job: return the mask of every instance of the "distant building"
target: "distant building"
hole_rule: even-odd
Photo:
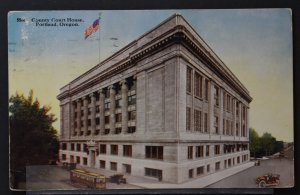
[[[180,183],[188,181],[194,178],[205,176],[249,161],[249,104],[252,100],[248,91],[182,16],[176,14],[166,20],[90,70],[86,72],[60,89],[58,97],[60,101],[61,114],[60,161],[75,162],[83,166],[105,169],[132,175],[153,178],[174,183]]]

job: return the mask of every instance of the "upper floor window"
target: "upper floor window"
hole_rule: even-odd
[[[123,156],[131,157],[132,155],[132,146],[130,145],[123,145]]]
[[[195,83],[195,87],[194,85],[195,92],[195,96],[201,98],[202,98],[202,76],[200,74],[196,73],[195,74],[195,81],[194,79]]]
[[[217,134],[219,134],[219,119],[216,115],[214,118],[214,122],[215,132]]]
[[[187,79],[186,80],[187,84],[186,89],[187,87],[187,92],[190,93],[192,92],[192,69],[188,67],[187,68],[187,76],[186,74]]]
[[[214,102],[215,106],[219,106],[219,87],[215,86],[214,89]]]
[[[195,127],[195,131],[201,131],[202,130],[201,127],[201,111],[199,110],[194,110],[194,119]]]
[[[111,145],[111,154],[114,155],[118,155],[118,145]]]
[[[145,150],[146,158],[157,159],[158,159],[162,160],[163,158],[163,146],[145,146]]]
[[[205,79],[205,90],[204,99],[208,101],[209,87],[209,80],[207,79]]]
[[[220,153],[220,145],[215,145],[214,148],[215,146],[214,151],[215,149],[214,153],[215,151],[215,155],[219,155]]]
[[[122,121],[122,115],[123,114],[119,113],[115,115],[116,119],[117,124],[118,123]]]
[[[196,146],[196,158],[199,158],[204,156],[204,147],[202,146]]]
[[[104,106],[105,108],[105,110],[109,110],[110,108],[110,102],[106,102]]]
[[[132,105],[136,104],[136,95],[130,95],[132,96],[128,96],[128,105]]]
[[[188,107],[186,109],[186,130],[191,130],[191,109],[192,108]]]
[[[189,159],[193,159],[193,146],[188,146],[187,150],[188,148],[187,158]]]
[[[208,113],[204,113],[204,132],[207,133],[208,131]]]
[[[106,154],[106,145],[104,144],[100,144],[100,154]]]
[[[136,118],[136,111],[129,111],[128,114],[128,119],[131,120],[135,120]]]

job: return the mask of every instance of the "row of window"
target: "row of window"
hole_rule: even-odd
[[[204,133],[208,133],[208,113],[202,111],[197,109],[194,109],[194,131]],[[227,135],[234,136],[233,127],[233,121],[225,119],[223,119],[223,135]],[[191,108],[187,106],[186,111],[186,127],[187,131],[191,130],[191,126],[192,122],[191,117]],[[219,118],[218,116],[214,116],[214,131],[216,134],[220,134],[219,122]],[[246,128],[245,124],[243,122],[242,129],[242,136],[246,136],[247,135]],[[239,123],[236,123],[236,136],[239,136]]]
[[[201,145],[197,146],[187,146],[187,159],[193,159],[195,154],[195,158],[203,158],[204,156],[204,151],[205,153],[205,157],[209,157],[210,155],[210,145]],[[241,151],[248,150],[248,144],[224,144],[223,147],[223,154],[231,153],[233,152],[237,152]],[[221,145],[214,145],[214,155],[220,155],[221,153]],[[195,152],[194,151],[195,148]]]
[[[131,121],[135,120],[136,118],[136,112],[135,110],[133,111],[129,111],[128,114],[128,120]],[[116,123],[118,123],[122,122],[122,113],[118,113],[114,115]],[[110,117],[112,116],[105,116],[104,120],[105,124],[109,124],[110,120]],[[95,118],[95,123],[96,125],[100,125],[100,118],[98,117]],[[90,126],[91,126],[91,120],[93,119],[88,119],[87,121],[87,125]],[[84,125],[84,121],[82,120],[80,122],[82,128]],[[77,128],[77,121],[74,121],[74,127]]]
[[[196,172],[196,176],[200,176],[204,174],[205,169],[206,167],[206,173],[209,173],[211,171],[210,168],[210,164],[209,164],[205,166],[202,166],[195,168]],[[229,168],[232,166],[234,166],[236,164],[235,161],[235,157],[233,158],[231,158],[224,160],[224,169]],[[194,169],[189,169],[188,172],[188,176],[189,178],[193,178],[195,177],[194,173]],[[221,162],[219,161],[215,163],[215,171],[219,171],[221,168]],[[248,160],[248,154],[241,156],[242,158],[242,162],[244,162]],[[240,164],[241,162],[241,160],[239,155],[237,158],[236,156],[237,162],[237,164]]]

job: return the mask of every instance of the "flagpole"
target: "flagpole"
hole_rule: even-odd
[[[101,13],[100,11],[99,14],[99,30],[98,28],[99,34],[99,40],[98,44],[99,48],[99,64],[101,59],[100,47],[101,49],[100,38],[100,27],[101,29],[100,25]]]

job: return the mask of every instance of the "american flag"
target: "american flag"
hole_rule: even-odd
[[[100,19],[96,19],[91,26],[88,27],[85,31],[85,39],[86,39],[92,34],[98,30],[100,25]]]

